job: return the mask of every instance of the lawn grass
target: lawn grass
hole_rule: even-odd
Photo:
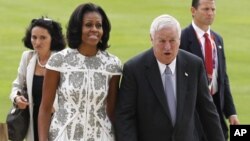
[[[21,40],[24,34],[25,29],[28,25],[31,19],[46,15],[62,23],[63,29],[65,34],[66,25],[70,15],[77,5],[85,1],[71,0],[24,0],[20,1],[0,0],[1,5],[0,10],[0,57],[1,55],[0,64],[0,122],[5,122],[6,115],[11,105],[9,98],[10,91],[12,82],[15,78],[22,51],[27,50],[23,46]],[[156,16],[165,13],[175,16],[180,22],[182,27],[187,26],[191,21],[190,6],[192,1],[182,0],[128,0],[124,1],[118,0],[91,0],[102,6],[110,19],[112,26],[109,51],[117,56],[124,62],[133,56],[147,49],[151,46],[149,39],[149,28],[152,21]],[[242,124],[250,124],[250,111],[247,107],[250,106],[250,90],[249,86],[250,82],[249,76],[250,68],[250,62],[248,58],[250,53],[248,48],[250,35],[250,14],[249,10],[250,2],[247,0],[220,0],[217,3],[217,15],[212,28],[223,36],[227,61],[227,68],[231,84],[231,88],[238,113],[239,118]]]

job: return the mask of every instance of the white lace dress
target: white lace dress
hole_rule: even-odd
[[[122,75],[121,61],[116,56],[112,55],[105,51],[99,51],[94,57],[86,57],[80,54],[76,49],[67,48],[51,56],[46,66],[47,69],[54,70],[60,72],[60,83],[57,91],[58,103],[58,108],[53,117],[50,128],[49,135],[49,141],[114,141],[114,135],[113,128],[106,112],[106,99],[109,86],[109,80],[114,75]]]

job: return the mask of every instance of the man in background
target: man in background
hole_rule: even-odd
[[[212,96],[215,104],[220,117],[220,121],[224,134],[226,140],[228,137],[228,128],[226,123],[225,118],[228,118],[229,124],[233,125],[240,124],[236,114],[236,110],[231,93],[230,88],[229,81],[226,69],[226,60],[225,58],[223,41],[222,37],[210,29],[210,27],[214,20],[216,12],[215,0],[192,0],[192,4],[191,11],[193,19],[191,25],[182,30],[181,43],[180,48],[190,52],[202,58],[206,69],[207,74],[207,78],[209,85],[210,93]]]

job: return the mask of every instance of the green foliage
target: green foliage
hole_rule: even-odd
[[[24,35],[24,32],[31,19],[46,15],[53,19],[61,22],[65,34],[68,19],[75,8],[80,3],[89,1],[69,0],[24,0],[20,1],[0,0],[1,5],[0,10],[0,57],[1,55],[0,64],[0,122],[5,122],[6,115],[11,105],[9,98],[9,94],[11,89],[11,83],[15,78],[22,51],[27,50],[23,46],[21,39]],[[112,26],[109,51],[117,56],[124,62],[133,56],[151,47],[149,36],[149,28],[152,21],[158,15],[166,13],[175,16],[180,22],[182,27],[188,26],[192,19],[190,9],[191,1],[183,0],[129,0],[125,1],[117,0],[92,0],[96,3],[102,6],[110,19]],[[249,124],[250,113],[248,108],[250,99],[249,77],[250,67],[247,57],[250,54],[248,49],[250,34],[250,18],[249,7],[250,5],[248,0],[229,0],[218,0],[217,3],[217,15],[212,28],[223,36],[225,44],[225,48],[227,60],[227,66],[229,77],[231,81],[231,88],[241,124]]]

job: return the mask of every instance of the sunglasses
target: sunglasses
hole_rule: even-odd
[[[53,20],[49,18],[43,17],[42,18],[34,19],[32,19],[31,23],[33,23],[45,21],[47,23],[52,25],[52,22]]]

